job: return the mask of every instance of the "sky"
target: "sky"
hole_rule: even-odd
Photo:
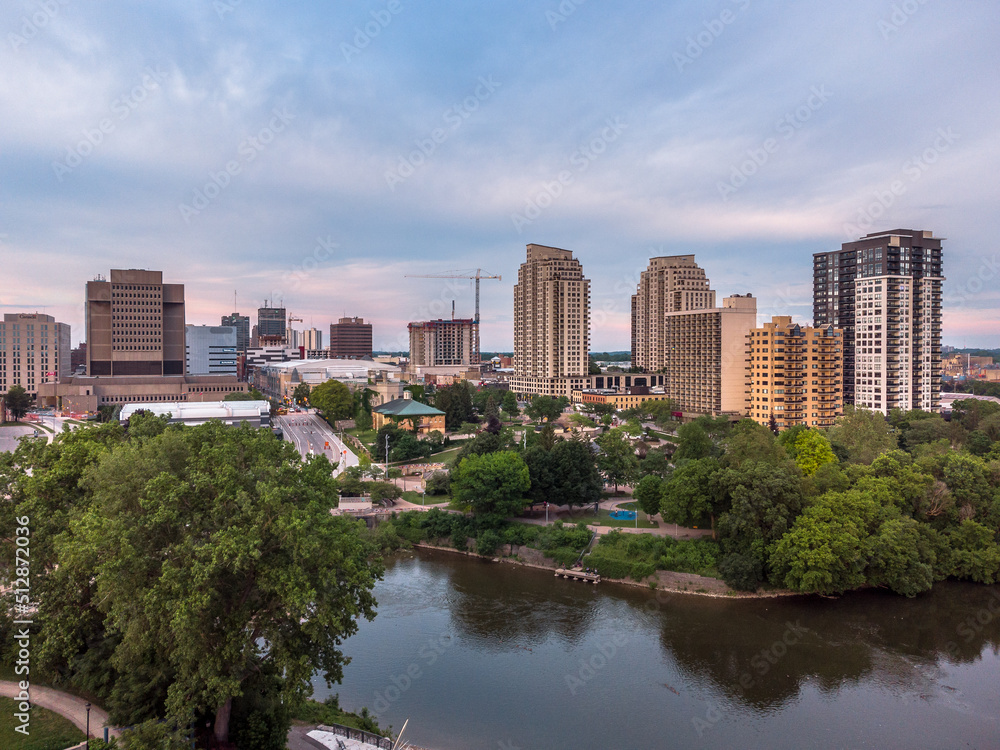
[[[117,267],[162,270],[165,282],[185,284],[187,323],[214,324],[234,309],[253,316],[266,299],[320,330],[345,314],[373,321],[376,349],[407,349],[407,322],[474,311],[473,281],[406,276],[481,272],[503,278],[481,281],[482,349],[512,349],[513,288],[528,242],[571,249],[592,282],[591,350],[629,349],[629,299],[652,256],[694,253],[719,296],[753,293],[762,321],[777,313],[811,321],[811,256],[872,232],[904,227],[945,238],[944,344],[1000,347],[1000,75],[1000,15],[993,0],[843,0],[837,3],[725,0],[699,3],[580,0],[471,3],[452,0],[281,3],[264,0],[6,0],[0,26],[0,312],[45,312],[72,326],[74,345],[84,336],[84,283]]]

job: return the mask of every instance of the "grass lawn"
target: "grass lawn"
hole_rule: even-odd
[[[408,502],[419,505],[424,504],[430,506],[451,502],[451,497],[446,495],[430,495],[425,497],[423,493],[419,493],[415,491],[405,491],[402,499]]]
[[[461,446],[458,447],[450,448],[439,453],[433,454],[432,455],[429,460],[430,463],[442,463],[453,464],[458,454],[461,450]]]
[[[31,716],[28,737],[13,730],[18,724],[13,715],[18,706],[12,699],[0,698],[0,743],[5,748],[20,750],[62,750],[84,740],[86,736],[66,719],[48,710],[35,706],[31,710]]]
[[[592,513],[585,516],[575,516],[563,519],[569,522],[575,523],[582,522],[588,525],[597,525],[611,527],[636,527],[636,520],[615,519],[610,516],[610,511],[601,508],[599,512],[596,516]],[[649,521],[645,513],[639,512],[638,527],[647,529],[658,528],[657,524]]]

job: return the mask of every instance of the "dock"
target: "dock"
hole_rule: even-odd
[[[582,570],[574,569],[566,569],[560,568],[555,571],[555,577],[561,577],[565,579],[578,580],[588,583],[599,584],[601,579],[599,574],[586,572]]]

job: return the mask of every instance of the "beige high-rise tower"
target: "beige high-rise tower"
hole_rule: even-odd
[[[514,292],[514,376],[511,380],[511,389],[517,393],[568,396],[574,388],[584,387],[589,367],[590,280],[584,277],[581,263],[573,257],[571,251],[528,243],[526,262],[520,266]]]
[[[704,270],[695,263],[693,254],[652,258],[646,271],[642,272],[636,293],[631,299],[632,331],[632,364],[648,372],[662,371],[667,358],[665,318],[667,314],[715,307],[715,292],[711,289]]]

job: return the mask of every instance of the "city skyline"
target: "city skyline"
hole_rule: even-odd
[[[0,60],[8,74],[0,95],[7,116],[0,125],[0,250],[8,283],[0,285],[0,312],[43,312],[72,326],[74,346],[84,338],[84,284],[109,268],[161,269],[165,280],[186,285],[187,322],[212,325],[235,310],[249,316],[268,299],[320,330],[346,314],[373,322],[375,349],[406,350],[408,322],[448,317],[453,298],[458,318],[473,315],[472,282],[403,278],[407,275],[480,267],[504,279],[482,284],[482,349],[513,350],[513,283],[527,243],[569,248],[592,280],[591,350],[629,349],[630,297],[651,257],[694,254],[720,298],[750,292],[758,299],[758,323],[779,315],[812,321],[812,257],[872,232],[899,227],[932,227],[946,241],[943,342],[1000,347],[1000,259],[996,250],[998,80],[970,74],[995,68],[1000,23],[991,4],[861,3],[773,10],[745,0],[702,7],[622,2],[610,16],[600,5],[575,1],[482,8],[394,0],[334,11],[323,5],[164,2],[153,10],[113,1],[99,6],[21,1],[0,28]]]

